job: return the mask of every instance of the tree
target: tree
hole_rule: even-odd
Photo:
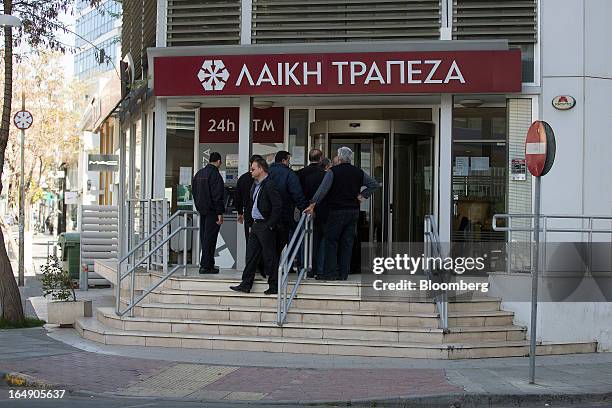
[[[80,114],[86,106],[86,101],[82,96],[85,92],[84,84],[66,77],[62,68],[61,53],[54,51],[43,51],[29,56],[18,62],[15,68],[18,77],[14,83],[14,93],[17,99],[13,114],[21,108],[22,89],[26,96],[26,106],[35,119],[32,126],[28,129],[24,147],[25,179],[24,185],[26,217],[26,224],[30,220],[29,211],[32,203],[42,198],[41,182],[45,176],[49,187],[53,186],[47,172],[58,168],[61,163],[66,163],[72,168],[78,161],[78,152],[80,139],[78,129]],[[5,160],[8,170],[8,203],[14,214],[17,214],[20,156],[19,130],[11,126],[10,134],[5,156]],[[53,139],[53,145],[49,144],[49,139]]]
[[[9,138],[9,132],[11,121],[11,116],[13,84],[13,46],[21,42],[35,50],[56,50],[62,52],[66,50],[66,45],[61,42],[57,35],[58,31],[69,31],[59,18],[62,13],[74,13],[74,0],[3,0],[4,14],[18,16],[22,21],[22,27],[15,30],[15,37],[11,27],[4,27],[4,80],[2,113],[0,125],[0,192],[2,188],[1,182],[5,159],[5,153]],[[12,323],[17,323],[25,319],[20,294],[5,247],[2,231],[0,231],[0,306],[1,310],[0,319],[5,319]],[[91,6],[97,6],[100,0],[87,0]]]

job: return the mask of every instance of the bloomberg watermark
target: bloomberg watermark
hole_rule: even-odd
[[[390,301],[428,301],[444,293],[450,300],[487,296],[500,297],[506,301],[525,302],[530,301],[531,285],[531,273],[534,264],[532,243],[481,242],[475,243],[462,242],[441,244],[440,256],[433,256],[423,243],[394,243],[390,245],[378,243],[363,244],[361,250],[361,292],[363,300]],[[539,301],[548,302],[607,302],[612,301],[612,243],[563,242],[559,243],[548,243],[543,247],[540,263],[540,292]]]

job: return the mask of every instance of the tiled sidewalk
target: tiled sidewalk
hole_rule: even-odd
[[[125,396],[163,398],[181,400],[274,402],[283,401],[304,402],[327,401],[379,401],[393,399],[418,400],[427,406],[427,398],[491,397],[500,398],[507,396],[515,400],[519,397],[612,394],[612,357],[609,353],[543,358],[539,359],[538,385],[527,384],[527,358],[450,361],[404,360],[404,367],[386,366],[379,360],[368,369],[365,361],[356,361],[353,366],[320,368],[250,366],[246,358],[241,364],[212,364],[204,362],[204,358],[190,361],[173,361],[159,353],[170,352],[169,348],[156,350],[156,359],[142,358],[135,348],[120,347],[114,351],[123,355],[104,354],[81,350],[50,338],[44,329],[0,331],[0,372],[19,372],[73,391]],[[303,355],[293,355],[297,359],[308,358]]]

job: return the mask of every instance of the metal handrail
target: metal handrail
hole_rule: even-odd
[[[117,270],[116,299],[116,315],[122,316],[129,312],[134,316],[134,307],[149,294],[174,274],[178,270],[182,268],[185,275],[187,270],[187,232],[199,230],[199,225],[196,221],[196,217],[200,215],[196,211],[188,210],[179,210],[170,217],[160,226],[153,232],[145,238],[126,255],[119,260]],[[166,273],[161,279],[151,286],[143,291],[139,297],[135,299],[135,288],[136,272],[138,267],[151,258],[158,250],[162,249],[173,237],[182,232],[183,234],[183,263],[177,265]],[[171,222],[182,216],[183,224],[161,240],[156,246],[140,259],[134,259],[130,267],[129,261],[139,249],[154,239],[157,234],[164,232]],[[125,310],[121,310],[121,285],[123,280],[129,276],[131,277],[130,292],[130,300]],[[123,274],[121,265],[128,260],[128,270]],[[194,216],[192,226],[188,226],[188,216]]]
[[[313,219],[312,215],[303,213],[301,218],[289,243],[283,249],[278,269],[278,286],[277,309],[277,323],[280,327],[285,323],[288,313],[299,286],[307,273],[312,270],[313,234]],[[300,247],[303,247],[303,260],[302,267],[298,274],[290,294],[288,294],[289,277],[289,273]]]
[[[426,258],[433,257],[445,258],[447,254],[443,254],[442,246],[439,238],[437,226],[434,215],[426,215],[424,219],[424,255]],[[440,318],[439,325],[439,329],[448,330],[448,295],[445,290],[434,296],[434,300]],[[429,262],[425,263],[424,271],[427,277],[432,282],[434,278],[434,272],[429,266]]]
[[[539,230],[542,233],[543,243],[542,259],[546,260],[546,254],[548,238],[548,233],[584,233],[588,234],[588,245],[593,244],[593,234],[612,234],[612,229],[598,229],[593,225],[593,221],[599,220],[612,222],[612,216],[600,215],[589,215],[553,214],[551,215],[540,215]],[[512,232],[528,232],[533,233],[536,231],[534,223],[535,218],[535,214],[494,214],[492,220],[492,227],[494,231],[508,232],[508,240],[509,244],[507,248],[506,261],[506,272],[511,274],[512,270],[511,254],[512,248]],[[588,222],[588,227],[574,228],[562,228],[549,226],[548,220],[570,220]],[[512,224],[513,220],[529,220],[529,227],[514,227]],[[507,220],[507,226],[501,226],[497,225],[499,220]],[[543,272],[547,272],[547,266],[546,262],[542,262]]]

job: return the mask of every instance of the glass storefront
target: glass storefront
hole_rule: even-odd
[[[169,112],[167,118],[166,154],[165,195],[170,204],[172,214],[179,209],[192,209],[191,188],[191,181],[193,174],[195,126],[195,112]]]
[[[505,240],[504,232],[493,232],[491,222],[493,214],[506,212],[507,172],[507,111],[505,107],[495,108],[464,108],[456,107],[453,112],[453,142],[452,157],[453,171],[452,180],[453,218],[451,240],[457,242],[488,241]]]
[[[294,170],[298,170],[308,164],[307,139],[309,123],[308,110],[306,109],[291,109],[289,112],[289,123],[288,146],[288,150],[292,155],[291,162],[291,166]]]

